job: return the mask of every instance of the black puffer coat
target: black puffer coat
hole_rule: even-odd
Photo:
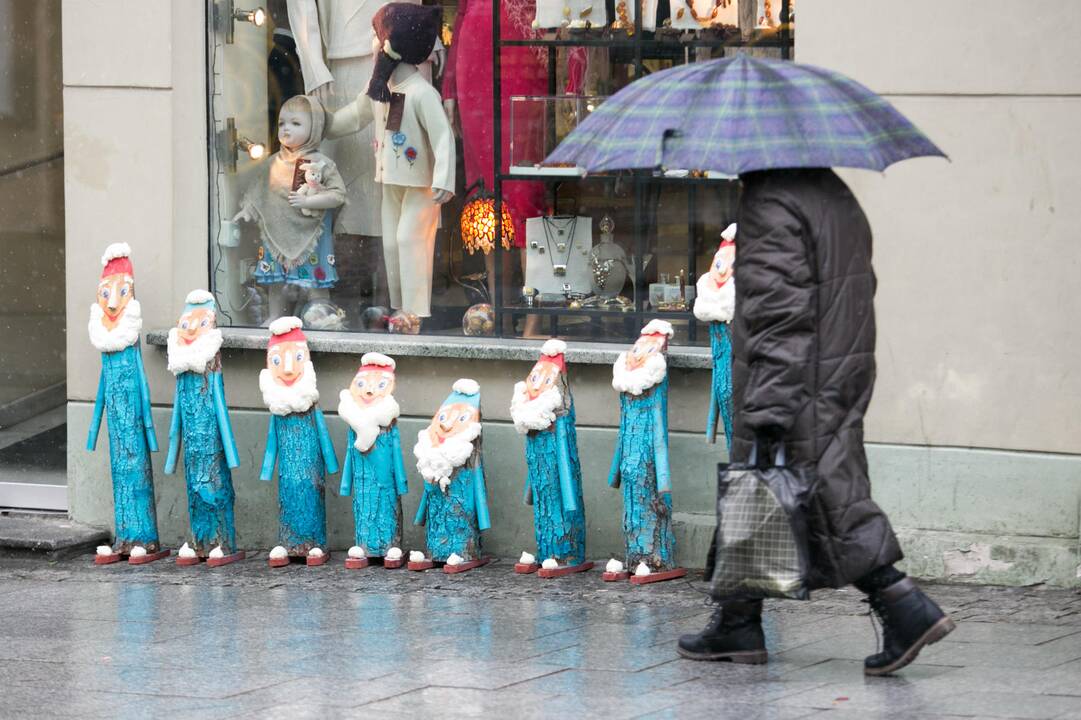
[[[812,528],[812,587],[840,587],[903,557],[887,517],[871,498],[863,435],[863,419],[871,398],[875,377],[875,324],[873,304],[876,282],[871,263],[872,244],[870,227],[854,195],[830,169],[813,169],[768,171],[746,174],[739,215],[735,273],[736,311],[733,323],[734,438],[732,454],[734,462],[746,461],[757,430],[783,436],[790,464],[798,464],[816,475],[818,482]]]

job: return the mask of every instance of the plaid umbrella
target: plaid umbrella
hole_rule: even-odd
[[[564,139],[545,163],[574,164],[590,172],[636,169],[675,168],[719,171],[735,175],[755,170],[808,167],[851,167],[881,170],[896,162],[918,156],[944,156],[943,152],[882,97],[841,74],[809,65],[739,55],[733,58],[683,65],[644,77],[609,98]]]

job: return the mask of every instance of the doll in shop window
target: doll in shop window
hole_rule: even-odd
[[[260,243],[254,276],[257,283],[268,287],[270,317],[289,315],[293,309],[287,287],[292,286],[303,290],[308,299],[326,299],[337,278],[331,233],[332,211],[345,203],[345,186],[333,161],[318,151],[326,124],[326,111],[317,99],[302,95],[292,97],[281,106],[278,118],[278,137],[281,147],[261,168],[243,196],[241,209],[232,219],[256,223],[260,234]]]

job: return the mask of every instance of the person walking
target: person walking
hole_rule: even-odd
[[[732,327],[734,435],[731,462],[747,462],[756,440],[761,447],[784,443],[789,465],[818,480],[810,518],[811,589],[854,585],[866,595],[884,630],[882,649],[864,660],[865,675],[890,675],[913,661],[923,647],[948,635],[955,623],[895,564],[904,557],[888,518],[872,499],[863,439],[863,419],[871,399],[875,377],[875,321],[873,303],[876,281],[872,266],[872,229],[854,195],[831,169],[812,168],[757,171],[742,174],[743,192],[738,218],[740,249],[735,262],[736,311]],[[689,659],[762,663],[768,658],[761,624],[762,600],[722,599],[704,631],[678,639],[678,653]]]

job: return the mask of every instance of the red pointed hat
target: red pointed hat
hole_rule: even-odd
[[[719,247],[731,246],[735,244],[737,229],[737,223],[732,223],[722,232],[721,236],[722,240]]]
[[[658,319],[653,319],[641,330],[640,335],[645,336],[649,335],[663,337],[667,346],[668,340],[674,335],[674,331],[672,325],[666,321]]]
[[[381,353],[375,352],[369,352],[362,356],[361,361],[361,365],[357,372],[377,371],[394,374],[396,366],[395,360]]]
[[[540,362],[547,362],[556,365],[559,369],[561,373],[566,372],[565,355],[567,346],[564,341],[553,338],[546,341],[541,349]]]
[[[271,323],[270,328],[271,336],[268,344],[268,348],[280,343],[287,342],[299,342],[306,343],[306,338],[301,329],[302,325],[302,321],[298,318],[294,316],[285,316],[277,319]]]
[[[103,267],[101,274],[102,278],[112,275],[124,274],[134,277],[133,267],[130,258],[131,251],[130,246],[126,243],[113,243],[107,247],[101,259]]]

